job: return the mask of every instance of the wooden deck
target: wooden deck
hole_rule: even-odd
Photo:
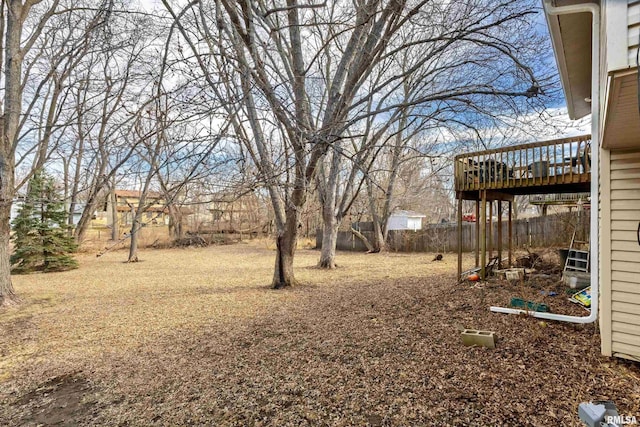
[[[549,194],[587,192],[590,190],[590,166],[591,135],[582,136],[520,145],[457,155],[454,164],[456,198],[478,200],[481,191],[490,189],[491,193],[512,195],[525,194]]]

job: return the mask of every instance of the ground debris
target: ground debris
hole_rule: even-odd
[[[197,235],[189,235],[185,237],[178,238],[173,241],[173,245],[179,247],[204,247],[208,245],[207,241],[201,236]]]
[[[372,266],[364,254],[339,254],[342,269],[328,272],[299,268],[300,276],[308,284],[284,293],[274,292],[249,277],[239,277],[239,270],[267,276],[273,266],[273,251],[245,246],[217,246],[190,250],[161,250],[144,253],[147,262],[130,266],[141,278],[127,271],[116,281],[93,282],[89,289],[62,284],[54,305],[32,311],[26,335],[16,331],[2,342],[24,358],[11,371],[11,378],[0,379],[0,425],[48,424],[34,418],[38,412],[68,425],[177,425],[256,426],[543,425],[580,426],[576,409],[581,401],[614,400],[622,414],[640,414],[640,367],[633,363],[599,356],[600,337],[596,325],[577,326],[519,316],[490,313],[489,305],[507,305],[512,296],[546,303],[557,313],[584,315],[583,310],[567,301],[559,284],[493,281],[478,289],[455,281],[455,255],[440,263],[424,263],[424,255],[381,255]],[[495,349],[462,346],[459,329],[495,330],[500,339]],[[304,266],[316,265],[318,252],[301,250],[298,260]],[[76,399],[65,416],[57,396],[61,390]],[[40,350],[32,356],[20,347],[26,338]],[[177,265],[189,265],[189,280],[185,280]],[[129,275],[138,281],[125,287],[121,282]],[[72,284],[78,272],[59,279]],[[558,296],[543,295],[540,290],[555,290]]]

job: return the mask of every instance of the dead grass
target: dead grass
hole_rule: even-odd
[[[296,291],[285,293],[272,292],[269,285],[273,272],[275,251],[261,248],[265,242],[195,249],[143,250],[140,263],[125,264],[126,254],[116,251],[99,258],[84,254],[79,257],[81,269],[62,273],[14,276],[15,288],[23,300],[23,305],[3,313],[3,320],[22,319],[38,314],[40,339],[36,350],[49,354],[62,353],[79,347],[83,352],[102,351],[106,348],[125,348],[177,328],[194,330],[211,321],[226,322],[258,316],[263,309],[298,299]],[[449,262],[434,264],[423,262],[429,257],[392,254],[375,257],[373,264],[371,255],[345,253],[340,256],[340,268],[332,271],[323,271],[316,268],[318,251],[300,250],[296,258],[296,277],[310,287],[337,282],[356,282],[413,276],[433,271],[443,272],[452,269],[453,257],[448,257]]]
[[[80,256],[81,269],[69,272],[15,277],[15,286],[24,304],[0,313],[0,424],[23,424],[63,418],[67,424],[154,425],[422,425],[434,423],[457,425],[576,423],[576,405],[583,400],[611,398],[629,415],[640,415],[640,371],[638,365],[599,357],[599,336],[593,326],[579,327],[550,322],[544,326],[532,319],[488,313],[487,305],[505,303],[511,295],[524,292],[520,285],[488,284],[473,288],[454,284],[455,255],[445,254],[444,262],[430,262],[434,254],[375,254],[339,253],[338,270],[317,270],[318,251],[298,250],[296,276],[305,286],[277,292],[268,287],[273,270],[274,252],[264,241],[196,249],[150,250],[141,252],[142,263],[124,264],[124,252],[112,252],[99,259],[88,255]],[[501,340],[495,351],[460,346],[457,326],[496,330]],[[65,394],[70,396],[64,414],[56,410]],[[552,309],[563,309],[561,300],[552,300]]]

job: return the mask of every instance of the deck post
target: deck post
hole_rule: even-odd
[[[457,222],[458,226],[457,233],[457,250],[458,254],[457,273],[458,271],[457,280],[459,281],[461,280],[462,270],[462,203],[463,199],[461,194],[458,198],[457,215]]]
[[[509,201],[508,204],[508,259],[509,267],[513,266],[512,261],[512,242],[513,238],[512,223],[512,219],[513,201]]]
[[[480,263],[480,258],[479,260],[480,254],[480,198],[478,197],[475,202],[475,268],[479,267]]]
[[[502,241],[503,237],[502,222],[502,214],[503,210],[502,201],[498,199],[497,204],[497,213],[498,217],[497,226],[498,227],[497,246],[498,268],[502,268],[502,251],[503,245]]]
[[[481,236],[480,240],[481,246],[481,279],[485,281],[486,257],[486,242],[487,232],[486,228],[487,214],[486,210],[487,200],[487,194],[486,190],[481,191],[482,198],[481,215],[480,222]]]
[[[488,245],[489,259],[493,257],[494,240],[493,239],[493,207],[494,203],[492,199],[490,202],[489,200],[489,213],[488,236]]]

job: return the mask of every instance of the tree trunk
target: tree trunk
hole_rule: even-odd
[[[176,222],[175,224],[175,228],[174,232],[177,239],[182,239],[184,235],[184,231],[183,224],[182,216],[179,216],[179,218]]]
[[[351,228],[351,232],[363,242],[367,248],[368,252],[375,252],[374,247],[367,238],[367,237],[357,230],[353,228]]]
[[[109,195],[110,199],[112,223],[111,234],[111,240],[116,242],[119,238],[119,221],[117,207],[117,199],[115,191],[115,183],[113,183],[112,188]]]
[[[98,205],[98,200],[96,194],[92,194],[87,201],[79,220],[74,229],[74,238],[76,243],[79,244],[83,241],[92,219],[93,213],[96,209]]]
[[[140,223],[138,217],[138,211],[133,216],[132,226],[130,232],[130,243],[129,254],[127,262],[130,263],[139,261],[137,253],[138,249],[138,238],[140,229],[139,225]]]
[[[384,252],[388,250],[388,247],[384,236],[384,232],[382,227],[379,221],[373,220],[374,236],[374,240],[373,244],[375,252]]]
[[[83,140],[84,139],[80,138],[78,144],[78,151],[76,157],[76,161],[74,174],[73,185],[71,191],[71,199],[69,207],[69,224],[77,227],[78,224],[73,223],[74,218],[75,208],[77,201],[79,191],[79,186],[81,182],[82,161],[84,153],[84,147]],[[85,209],[87,208],[85,205]]]
[[[184,234],[183,229],[183,222],[182,213],[179,207],[172,204],[171,203],[168,207],[170,217],[169,218],[169,231],[170,235],[173,239],[178,240],[182,239]]]
[[[279,232],[276,240],[277,250],[274,275],[272,285],[273,289],[279,289],[296,285],[298,284],[294,276],[293,263],[297,243],[298,227],[298,219],[299,215],[297,211],[294,207],[289,207],[286,214],[287,219],[284,225],[283,230]]]
[[[335,261],[339,223],[333,214],[331,212],[323,215],[323,232],[321,254],[320,260],[318,265],[320,268],[331,269],[338,267]]]
[[[12,305],[18,301],[15,294],[11,279],[10,248],[10,241],[11,223],[10,216],[14,190],[15,153],[13,146],[17,138],[20,116],[22,109],[22,89],[21,85],[23,53],[20,44],[22,34],[23,18],[23,4],[19,1],[13,0],[5,5],[9,8],[7,12],[5,44],[4,84],[3,103],[4,110],[0,119],[0,198],[2,202],[0,206],[0,305]],[[5,7],[4,1],[2,7]]]
[[[14,181],[14,161],[11,152],[6,150],[6,143],[8,138],[11,141],[4,131],[6,121],[6,117],[0,120],[0,133],[4,140],[0,149],[0,199],[6,201],[0,204],[0,307],[5,306],[12,305],[18,302],[12,283],[11,276],[11,265],[10,261],[11,249],[10,244],[11,222],[11,209],[13,197]]]
[[[11,203],[0,204],[0,307],[5,306],[12,305],[18,302],[12,283],[10,273],[11,269],[10,260],[10,219]],[[0,173],[0,177],[3,183],[7,182],[6,179],[12,182],[6,173],[3,169]],[[2,185],[0,189],[3,199],[9,189]]]
[[[373,230],[374,234],[372,243],[374,248],[372,252],[383,252],[387,250],[383,227],[382,227],[381,223],[384,217],[379,215],[378,212],[375,201],[375,197],[371,180],[367,177],[367,193],[370,213],[373,224]]]

